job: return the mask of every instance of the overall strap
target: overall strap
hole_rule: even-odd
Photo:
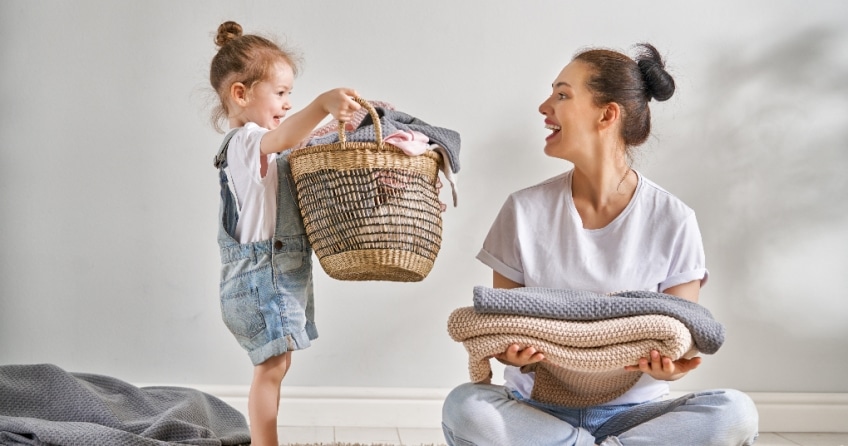
[[[226,155],[229,142],[237,131],[240,129],[236,128],[227,133],[222,143],[216,156],[214,157],[213,162],[215,168],[220,169],[227,166],[227,161],[226,163],[227,158]]]

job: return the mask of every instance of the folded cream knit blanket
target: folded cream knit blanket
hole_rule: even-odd
[[[662,355],[675,359],[694,356],[696,352],[690,333],[678,319],[661,315],[643,315],[587,322],[560,320],[528,316],[499,314],[480,314],[471,307],[455,309],[448,319],[448,332],[455,341],[463,343],[469,355],[469,374],[472,382],[484,382],[491,378],[492,373],[489,361],[492,356],[504,352],[510,344],[518,344],[523,347],[532,346],[545,354],[546,360],[521,370],[526,372],[535,371],[535,382],[531,397],[537,401],[571,407],[584,407],[604,403],[621,395],[631,388],[641,376],[641,372],[627,372],[623,366],[635,364],[652,350],[657,350]]]

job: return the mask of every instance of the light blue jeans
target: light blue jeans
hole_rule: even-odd
[[[673,400],[656,401],[632,405],[571,408],[548,405],[525,399],[502,386],[466,383],[454,389],[446,398],[443,408],[443,429],[449,446],[523,446],[592,446],[598,444],[603,446],[624,445],[628,446],[699,445],[733,446],[754,444],[758,433],[758,414],[753,402],[746,394],[735,390],[718,390],[695,393]]]
[[[238,221],[237,206],[225,172],[227,144],[232,133],[224,141],[217,157],[221,190],[221,199],[218,228],[218,241],[221,258],[220,302],[223,322],[247,352],[253,364],[258,365],[270,358],[290,351],[308,348],[318,335],[314,320],[314,308],[312,262],[312,250],[306,235],[296,197],[296,191],[288,159],[289,152],[283,152],[277,158],[276,165],[278,173],[277,208],[275,231],[272,239],[241,244],[233,236]]]

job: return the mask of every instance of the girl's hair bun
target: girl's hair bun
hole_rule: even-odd
[[[675,90],[674,78],[665,70],[665,64],[661,56],[656,48],[650,44],[643,43],[639,45],[639,52],[635,59],[642,74],[648,95],[658,101],[664,101],[670,98],[673,94]]]
[[[215,38],[215,43],[219,48],[224,46],[226,43],[243,35],[243,28],[237,23],[233,21],[228,21],[219,25],[217,34]]]

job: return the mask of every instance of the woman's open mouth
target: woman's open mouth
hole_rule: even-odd
[[[551,138],[557,134],[558,134],[561,129],[561,127],[553,124],[547,123],[546,122],[545,127],[545,128],[552,131],[552,133],[545,139],[547,140],[551,139]]]

